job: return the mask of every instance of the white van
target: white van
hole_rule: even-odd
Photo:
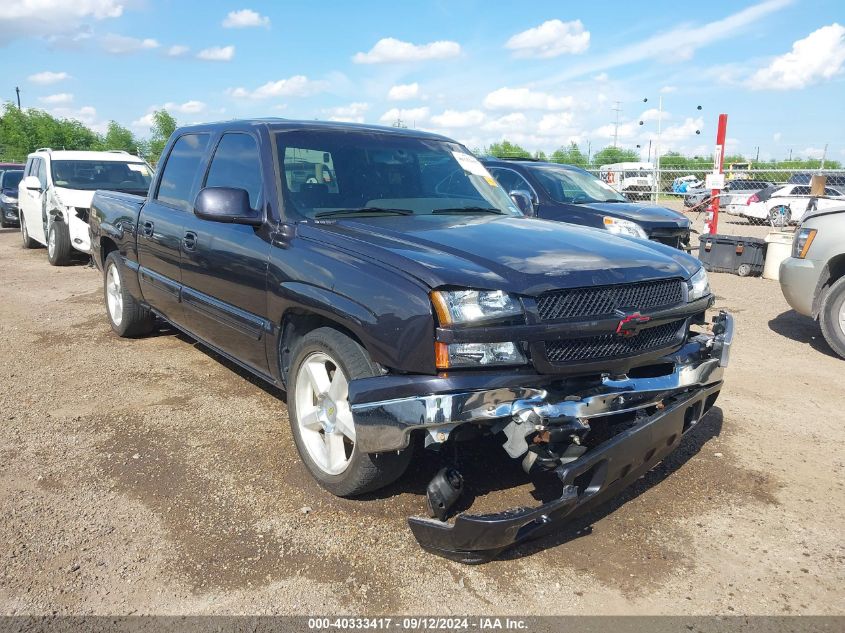
[[[600,166],[600,178],[612,187],[632,200],[640,199],[644,200],[649,199],[654,189],[654,164],[647,162],[620,162],[622,163],[609,164]]]
[[[53,265],[63,265],[69,262],[72,248],[87,254],[90,250],[88,216],[94,192],[99,189],[112,190],[141,195],[147,194],[153,171],[143,159],[120,150],[100,151],[56,151],[42,147],[29,155],[19,187],[19,207],[21,234],[25,248],[35,248],[39,244],[47,246],[49,262]]]

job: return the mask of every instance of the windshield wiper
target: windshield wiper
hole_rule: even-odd
[[[322,218],[334,216],[363,214],[382,214],[405,215],[413,215],[413,211],[408,209],[396,208],[372,207],[360,207],[362,208],[338,209],[319,212],[315,214],[314,218]]]
[[[441,214],[464,213],[486,213],[504,215],[506,214],[498,209],[490,207],[470,206],[464,207],[442,208],[433,210],[431,214]]]

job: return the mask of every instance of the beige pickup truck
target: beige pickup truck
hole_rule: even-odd
[[[805,217],[796,231],[792,249],[792,256],[782,262],[780,269],[780,282],[783,294],[790,305],[798,312],[818,320],[825,339],[836,354],[845,359],[845,205],[817,211]]]

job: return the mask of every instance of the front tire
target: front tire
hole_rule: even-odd
[[[825,339],[836,354],[845,360],[845,277],[842,277],[832,285],[828,291],[819,315],[820,326]]]
[[[33,239],[29,236],[25,220],[22,213],[20,215],[20,223],[21,235],[24,249],[33,249],[37,247],[38,243]]]
[[[288,378],[288,415],[296,447],[304,464],[320,485],[333,494],[344,497],[360,495],[388,485],[400,477],[406,470],[411,458],[411,446],[399,452],[369,454],[359,451],[355,439],[355,426],[348,400],[348,381],[356,379],[375,376],[378,372],[366,351],[357,343],[334,329],[323,327],[308,333],[296,344],[292,352],[292,362]]]
[[[50,226],[48,232],[48,260],[51,265],[56,266],[63,266],[69,264],[72,249],[68,226],[64,222],[58,221],[53,221]]]
[[[119,252],[111,252],[106,259],[104,269],[104,295],[107,314],[111,327],[119,336],[129,338],[141,336],[152,331],[155,321],[155,317],[148,308],[140,304],[129,292],[124,282],[125,272],[121,264]]]

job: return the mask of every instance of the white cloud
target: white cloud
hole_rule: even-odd
[[[319,80],[312,80],[303,75],[296,75],[289,78],[275,81],[270,81],[251,91],[242,87],[235,88],[228,91],[231,96],[240,99],[266,99],[276,97],[306,97],[324,91],[328,86],[327,82]]]
[[[171,57],[179,57],[187,54],[190,50],[188,46],[182,45],[172,45],[167,50],[167,55]]]
[[[42,85],[50,85],[70,78],[71,76],[66,72],[60,72],[44,71],[28,76],[27,80],[31,82]]]
[[[147,38],[143,39],[114,34],[107,34],[101,40],[101,45],[105,52],[112,54],[125,54],[137,52],[143,50],[148,50],[158,48],[159,44],[155,39]]]
[[[153,112],[149,112],[138,119],[131,122],[130,126],[138,130],[145,131],[149,131],[153,124]]]
[[[48,36],[72,31],[80,27],[82,21],[88,19],[103,20],[122,16],[125,3],[118,0],[16,0],[7,0],[0,12],[0,30],[6,38],[33,36]]]
[[[714,45],[718,42],[734,38],[749,27],[760,23],[762,18],[791,4],[793,0],[765,0],[729,15],[724,18],[705,23],[690,22],[639,41],[617,47],[607,54],[601,55],[581,64],[572,64],[563,71],[543,80],[544,84],[553,85],[581,75],[603,71],[613,68],[629,65],[649,59],[655,59],[659,61],[677,61],[680,55],[687,58],[700,48]]]
[[[533,91],[526,88],[513,88],[503,87],[488,94],[484,100],[484,107],[493,110],[529,110],[533,109],[548,110],[557,110],[571,108],[574,103],[573,98],[568,96],[557,97],[543,92]]]
[[[426,44],[417,45],[392,38],[383,38],[378,41],[369,52],[358,52],[352,58],[355,63],[366,64],[402,62],[411,62],[427,60],[452,58],[461,54],[461,47],[457,42],[449,41],[437,41]]]
[[[779,143],[782,137],[782,133],[780,132],[775,132],[773,135],[773,141],[777,143],[778,141]]]
[[[562,113],[555,113],[545,114],[539,122],[537,128],[538,132],[542,134],[560,134],[569,129],[572,123],[573,117],[572,113],[566,112]]]
[[[514,112],[500,117],[496,119],[489,121],[483,125],[483,129],[488,131],[503,132],[522,130],[527,126],[527,118],[525,114],[521,112]]]
[[[604,82],[608,81],[609,77],[608,73],[603,72],[594,76],[594,80],[598,82]]]
[[[803,150],[797,154],[808,159],[821,159],[824,154],[825,156],[825,149],[811,146],[803,149]]]
[[[650,121],[655,121],[662,117],[662,120],[670,119],[672,114],[664,110],[661,115],[660,111],[656,108],[651,108],[642,112],[639,118],[639,121],[647,122]]]
[[[209,61],[229,61],[234,58],[235,51],[235,47],[231,45],[223,46],[224,47],[216,46],[206,48],[198,52],[196,56],[199,59]]]
[[[99,133],[105,133],[108,123],[104,121],[99,120],[96,109],[92,106],[84,106],[78,109],[63,107],[54,108],[49,112],[58,118],[78,120],[93,130]]]
[[[384,113],[378,120],[383,123],[392,124],[398,119],[402,120],[405,124],[411,126],[426,120],[429,118],[430,112],[428,106],[408,109],[393,108]]]
[[[818,29],[804,38],[794,42],[791,51],[773,59],[769,65],[756,71],[747,81],[747,87],[756,90],[786,90],[801,89],[813,84],[829,79],[841,73],[845,64],[845,28],[837,22]]]
[[[364,123],[364,113],[369,109],[369,104],[361,102],[357,102],[346,105],[327,109],[322,111],[328,115],[328,120],[343,122]]]
[[[524,58],[528,57],[551,58],[564,54],[578,54],[583,53],[588,49],[590,40],[590,32],[585,30],[580,20],[565,22],[557,19],[547,21],[536,27],[528,29],[513,36],[506,42],[505,47],[513,51],[516,57]]]
[[[171,113],[192,114],[200,113],[206,109],[206,105],[204,102],[196,100],[190,100],[180,104],[178,103],[168,102],[164,104],[163,108]],[[163,109],[155,106],[150,109],[154,110]]]
[[[440,114],[431,117],[431,123],[438,127],[449,128],[464,128],[477,126],[484,122],[485,118],[485,114],[479,110],[472,109],[467,111],[447,110]]]
[[[249,9],[240,10],[229,12],[227,16],[222,23],[222,27],[229,28],[267,27],[271,26],[269,17],[260,15],[258,12]]]
[[[661,135],[661,142],[670,142],[684,140],[697,136],[696,132],[701,130],[704,125],[703,117],[691,118],[687,117],[681,124],[664,128]]]
[[[53,105],[66,104],[72,102],[74,97],[72,93],[59,93],[51,95],[38,98],[43,103]]]
[[[663,86],[660,90],[661,93],[666,94],[672,93],[676,92],[677,88],[675,86],[667,85],[668,86]]]
[[[415,82],[410,84],[401,84],[392,86],[389,90],[388,95],[388,99],[394,101],[399,101],[412,99],[419,96],[419,84]]]

